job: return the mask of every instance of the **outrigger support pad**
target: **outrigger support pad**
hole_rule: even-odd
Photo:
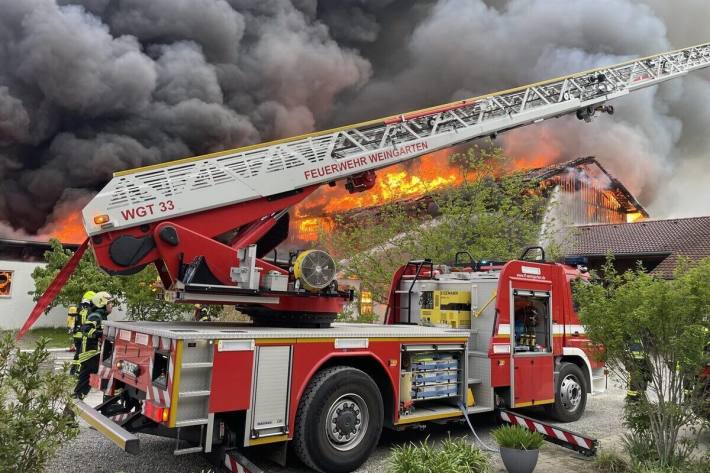
[[[531,431],[540,433],[547,441],[578,452],[586,456],[595,456],[599,445],[599,441],[571,431],[555,426],[547,424],[535,419],[513,412],[501,409],[499,412],[499,416],[502,421],[512,425],[519,425]]]

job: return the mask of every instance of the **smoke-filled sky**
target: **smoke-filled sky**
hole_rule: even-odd
[[[25,0],[0,0],[0,237],[50,232],[67,212],[77,212],[114,171],[271,139],[440,103],[710,40],[703,35],[710,18],[705,0],[595,0],[424,0]],[[710,215],[710,107],[710,73],[704,72],[635,94],[616,103],[617,114],[585,124],[571,117],[513,131],[498,138],[510,154],[524,156],[537,149],[557,151],[560,161],[583,155],[596,155],[658,217]]]

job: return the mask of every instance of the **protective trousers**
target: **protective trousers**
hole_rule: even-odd
[[[90,384],[90,374],[98,372],[99,362],[98,352],[92,356],[79,362],[78,379],[74,392],[75,397],[82,399],[89,393],[91,388]]]

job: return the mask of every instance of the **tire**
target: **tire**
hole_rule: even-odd
[[[378,443],[383,428],[383,401],[379,389],[373,380],[361,370],[344,366],[339,366],[326,369],[316,374],[310,382],[301,399],[296,417],[293,447],[296,454],[303,463],[314,470],[326,473],[346,473],[354,470],[364,463]]]
[[[578,420],[583,414],[586,406],[587,392],[586,381],[581,369],[576,365],[572,363],[562,363],[561,367],[558,374],[555,392],[555,400],[554,404],[546,406],[546,410],[548,414],[555,419],[562,422],[570,422]]]

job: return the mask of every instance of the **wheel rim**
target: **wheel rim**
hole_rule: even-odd
[[[575,375],[570,374],[563,379],[560,386],[560,397],[563,408],[569,412],[574,412],[579,408],[582,398],[582,386],[578,379]]]
[[[367,430],[369,423],[369,411],[363,398],[356,394],[350,393],[341,396],[332,404],[328,411],[325,428],[329,444],[334,448],[340,451],[347,451],[352,449],[361,443]]]

